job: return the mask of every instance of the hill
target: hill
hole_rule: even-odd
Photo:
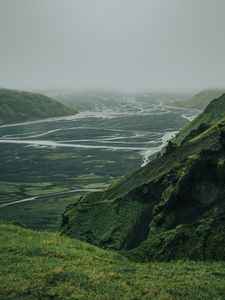
[[[225,178],[225,95],[222,96],[210,103],[203,113],[189,125],[192,129],[201,126],[202,122],[207,123],[207,127],[188,136],[183,134],[182,143],[178,142],[179,136],[167,146],[165,154],[134,173],[113,184],[103,192],[89,194],[68,207],[63,214],[61,233],[104,247],[122,250],[126,250],[129,256],[136,260],[166,260],[187,258],[197,260],[225,259],[225,190],[224,186]]]
[[[209,103],[214,99],[217,98],[222,95],[225,91],[225,90],[221,89],[205,89],[193,97],[187,100],[183,101],[175,101],[171,103],[174,106],[178,106],[188,108],[192,108],[202,110],[204,110]]]
[[[69,108],[53,99],[48,97],[41,94],[28,92],[5,89],[0,89],[0,124],[12,123],[28,121],[35,120],[52,117],[57,117],[69,115],[73,115],[77,112]]]
[[[90,299],[108,300],[113,299],[166,299],[170,300],[205,299],[223,299],[225,292],[225,262],[206,263],[186,261],[163,263],[133,263],[119,253],[101,249],[80,241],[50,233],[34,231],[11,224],[0,223],[0,248],[1,252],[0,261],[1,268],[0,277],[0,298],[5,300],[14,299],[20,300],[25,299]]]
[[[180,144],[194,138],[195,136],[200,134],[208,129],[214,125],[220,120],[224,118],[225,118],[225,94],[222,94],[220,97],[211,101],[209,106],[195,119],[179,132],[178,136],[176,138],[176,144]]]

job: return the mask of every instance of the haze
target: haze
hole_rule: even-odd
[[[137,90],[199,90],[205,88],[224,87],[225,69],[225,40],[224,36],[225,26],[225,0],[219,0],[65,0],[0,0],[0,86],[9,88],[30,89],[47,89],[95,88]]]

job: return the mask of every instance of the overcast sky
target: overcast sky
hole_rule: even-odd
[[[225,0],[0,0],[0,86],[4,87],[25,89],[64,88],[96,88],[152,90],[199,90],[203,88],[225,86]]]

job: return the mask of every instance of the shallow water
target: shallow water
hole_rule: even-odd
[[[148,163],[150,156],[166,145],[167,140],[171,138],[190,120],[199,113],[195,110],[170,107],[163,103],[161,98],[129,97],[115,95],[107,97],[97,94],[94,104],[88,99],[82,99],[82,103],[76,102],[81,109],[80,113],[70,116],[16,124],[5,125],[0,127],[0,145],[1,149],[0,164],[0,181],[7,182],[49,182],[55,185],[62,185],[70,188],[71,184],[76,188],[83,187],[80,175],[91,176],[92,180],[87,179],[84,184],[92,183],[98,176],[98,182],[110,182],[114,178],[125,174]],[[7,194],[2,188],[0,194]]]
[[[57,231],[61,222],[61,214],[64,209],[79,198],[78,191],[87,191],[103,189],[115,179],[128,173],[148,163],[152,155],[166,145],[167,140],[173,137],[175,133],[200,112],[192,110],[170,107],[163,103],[165,99],[160,97],[139,95],[135,97],[124,97],[120,95],[103,95],[99,94],[74,99],[73,95],[65,98],[81,111],[77,115],[16,124],[0,126],[0,219],[18,221],[36,229]],[[62,95],[58,98],[63,99]]]
[[[161,147],[165,145],[167,140],[174,136],[178,131],[182,127],[198,113],[194,110],[175,108],[166,105],[159,99],[152,101],[145,99],[141,101],[133,97],[118,97],[108,103],[106,97],[99,96],[97,103],[91,109],[87,104],[87,110],[83,107],[84,110],[73,116],[57,118],[51,118],[45,120],[6,125],[0,127],[0,140],[2,152],[0,159],[1,170],[5,170],[4,174],[0,174],[0,180],[10,180],[10,172],[15,179],[15,171],[19,177],[21,169],[28,174],[35,175],[35,169],[38,176],[41,176],[39,159],[44,156],[69,151],[76,151],[77,157],[76,164],[79,164],[80,174],[85,174],[88,172],[95,172],[99,162],[106,160],[111,156],[115,164],[128,160],[131,155],[131,166],[126,169],[130,170],[149,162],[149,156],[158,151]],[[90,159],[96,161],[90,167],[82,166],[84,157],[86,158],[85,163]],[[66,169],[60,164],[57,171],[61,173],[66,173]],[[117,172],[111,176],[118,176],[120,172]],[[15,164],[12,171],[13,162]],[[79,161],[79,157],[83,157]],[[28,166],[25,162],[29,162]],[[89,103],[90,99],[86,102]],[[36,164],[35,168],[32,167]]]

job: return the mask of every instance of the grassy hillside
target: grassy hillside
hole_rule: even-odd
[[[176,138],[176,144],[180,144],[186,142],[191,139],[205,131],[220,121],[224,118],[225,118],[225,94],[222,94],[219,98],[212,100],[210,104],[205,108],[204,112],[199,115],[195,120],[190,123],[184,128],[182,129]]]
[[[225,90],[219,89],[207,89],[202,91],[193,97],[187,100],[183,101],[176,101],[172,103],[172,105],[177,106],[179,106],[187,108],[192,108],[201,110],[205,109],[208,104],[214,99],[217,98],[222,95],[225,91]]]
[[[225,291],[225,262],[198,262],[186,261],[163,263],[132,263],[120,254],[98,248],[89,244],[55,234],[37,232],[11,224],[0,223],[0,248],[1,252],[0,261],[1,268],[0,279],[0,298],[5,300],[20,299],[99,299],[159,299],[176,300],[199,299],[224,299]]]
[[[71,115],[76,113],[73,109],[69,108],[62,104],[48,97],[41,94],[12,90],[4,89],[0,89],[0,124],[20,122],[31,120],[35,120],[44,118],[64,116],[67,115]]]
[[[150,260],[166,260],[186,258],[195,259],[225,259],[225,204],[224,200],[225,194],[224,182],[225,181],[225,96],[223,95],[208,106],[203,114],[191,124],[200,124],[203,119],[208,125],[206,129],[196,133],[181,145],[170,143],[164,155],[141,169],[120,181],[113,184],[106,191],[87,195],[68,207],[63,216],[62,233],[102,246],[117,249],[125,249],[133,259]]]

